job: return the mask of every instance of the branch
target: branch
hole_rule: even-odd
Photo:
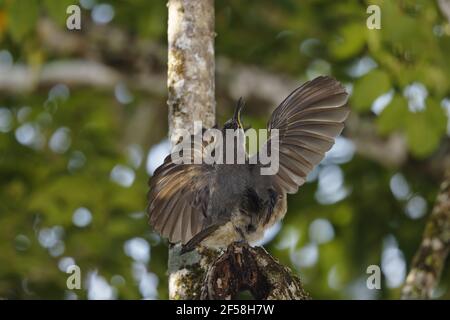
[[[435,205],[426,226],[421,244],[413,259],[410,274],[406,277],[406,282],[402,290],[402,299],[430,299],[435,288],[438,284],[440,276],[450,249],[450,170],[448,170],[446,177],[442,183],[440,189]]]
[[[100,88],[108,88],[112,87],[120,81],[121,77],[115,70],[102,64],[93,61],[79,60],[60,60],[45,64],[40,68],[34,68],[26,65],[18,64],[8,67],[4,67],[0,66],[0,90],[15,93],[19,93],[32,91],[36,87],[47,87],[61,82],[73,87],[81,85],[86,86],[92,86]]]
[[[282,265],[261,247],[251,247],[246,244],[236,243],[229,246],[225,252],[204,247],[199,247],[194,251],[180,255],[180,245],[172,246],[169,252],[169,290],[171,299],[193,300],[204,299],[214,300],[219,299],[236,299],[241,291],[249,290],[255,299],[280,300],[310,300],[310,295],[304,291],[300,278],[288,268]]]
[[[212,265],[209,269],[203,282],[201,296],[202,299],[232,299],[237,297],[240,292],[247,290],[251,292],[256,299],[299,300],[305,300],[310,299],[309,295],[304,290],[300,279],[288,268],[283,266],[271,256],[267,252],[264,248],[260,247],[253,248],[246,244],[240,244],[236,243],[229,246],[226,252],[221,255]]]

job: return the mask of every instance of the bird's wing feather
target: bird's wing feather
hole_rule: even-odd
[[[204,227],[214,169],[213,165],[199,164],[193,164],[194,153],[198,152],[203,153],[207,144],[197,144],[191,143],[190,148],[178,149],[166,157],[163,164],[155,171],[149,182],[150,189],[148,210],[150,219],[150,223],[156,231],[173,243],[180,242],[185,244],[193,237],[201,231]],[[175,152],[179,152],[177,155],[182,157],[186,155],[190,158],[191,164],[175,162]]]
[[[305,181],[308,174],[323,158],[326,151],[330,149],[334,143],[334,139],[340,134],[344,126],[344,122],[350,112],[346,105],[348,97],[344,87],[333,78],[321,76],[305,83],[290,94],[274,111],[268,123],[268,130],[278,129],[279,144],[276,151],[274,147],[271,152],[279,152],[279,171],[272,176],[272,182],[278,191],[294,194]],[[266,152],[272,146],[270,137],[260,152]]]

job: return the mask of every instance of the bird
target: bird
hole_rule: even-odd
[[[210,163],[180,163],[173,161],[173,154],[168,155],[149,180],[148,207],[149,222],[153,229],[172,244],[181,243],[181,252],[186,253],[200,246],[225,249],[234,242],[254,243],[263,237],[265,231],[284,217],[287,211],[287,194],[295,194],[300,186],[304,184],[308,175],[320,162],[326,153],[333,145],[337,136],[341,134],[350,111],[347,105],[348,95],[344,86],[331,76],[320,76],[302,84],[290,94],[275,108],[268,121],[267,126],[269,133],[277,129],[279,142],[276,151],[279,157],[278,171],[271,174],[262,174],[261,168],[268,166],[260,161],[261,151],[271,149],[271,135],[255,155],[249,155],[245,153],[245,145],[237,143],[233,151],[242,151],[246,154],[244,163],[238,164]],[[227,129],[244,130],[241,120],[241,114],[244,104],[240,98],[232,118],[225,122],[221,130],[226,145],[225,133]],[[200,145],[191,144],[192,150],[203,152],[207,144],[215,142],[202,141]]]

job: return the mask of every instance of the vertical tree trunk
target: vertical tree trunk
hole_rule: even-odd
[[[214,55],[214,0],[168,0],[168,78],[169,134],[172,144],[176,143],[180,137],[180,129],[192,130],[194,121],[201,120],[206,128],[215,124],[215,89],[214,72],[215,68]]]
[[[202,121],[204,127],[211,127],[215,122],[214,39],[215,35],[214,28],[214,0],[168,0],[168,98],[169,116],[169,134],[172,145],[176,144],[180,138],[182,129],[193,130],[194,121]],[[169,249],[169,299],[198,299],[204,270],[211,261],[204,257],[208,256],[194,251],[181,257],[179,251],[180,247],[177,245]]]

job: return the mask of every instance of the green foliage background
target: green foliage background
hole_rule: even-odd
[[[298,271],[305,282],[305,286],[314,298],[399,298],[399,288],[390,288],[383,277],[381,290],[368,291],[365,287],[367,265],[381,265],[386,239],[395,238],[402,257],[408,266],[420,241],[427,215],[413,220],[404,213],[408,199],[398,200],[390,190],[391,178],[399,172],[405,177],[413,195],[420,195],[426,202],[428,214],[432,209],[441,177],[427,170],[432,162],[448,150],[447,117],[444,100],[450,96],[450,25],[440,11],[435,1],[426,0],[370,1],[297,1],[293,0],[255,1],[216,1],[216,53],[236,64],[251,65],[276,74],[284,74],[301,82],[316,74],[331,74],[353,88],[350,103],[353,113],[351,120],[374,125],[375,131],[370,133],[377,139],[387,139],[394,134],[405,136],[408,148],[407,160],[400,166],[385,166],[356,152],[351,161],[339,165],[345,177],[344,186],[349,195],[334,203],[322,204],[317,201],[318,180],[305,184],[297,195],[289,197],[289,210],[280,231],[266,247],[283,263]],[[62,257],[72,257],[81,268],[85,281],[89,271],[96,271],[114,288],[116,297],[122,299],[142,299],[139,282],[132,273],[137,264],[124,252],[124,242],[138,236],[150,243],[150,260],[146,265],[148,274],[156,275],[159,280],[154,298],[167,298],[167,243],[151,232],[145,214],[148,175],[145,162],[150,148],[165,138],[167,133],[165,96],[155,96],[133,86],[128,87],[134,98],[130,103],[119,103],[112,90],[93,87],[72,87],[68,98],[49,99],[49,87],[42,86],[21,94],[0,90],[0,107],[5,118],[8,109],[12,118],[9,128],[0,132],[0,298],[57,299],[74,297],[66,288],[67,274],[57,266]],[[73,54],[54,52],[43,46],[37,32],[39,20],[45,17],[55,23],[61,31],[65,30],[66,8],[77,1],[0,0],[0,50],[8,50],[17,66],[25,64],[38,69],[44,64],[61,59],[78,58]],[[130,0],[126,1],[107,1],[114,9],[114,18],[109,24],[137,39],[153,42],[165,48],[167,11],[165,1]],[[310,224],[317,219],[326,219],[332,226],[334,238],[312,247],[318,250],[316,260],[311,266],[299,266],[298,257],[302,249],[311,247]],[[62,226],[63,253],[53,254],[41,245],[39,238],[40,231]],[[244,119],[257,127],[263,127],[272,106],[248,97],[249,110]],[[403,91],[413,83],[421,83],[428,92],[423,110],[411,111]],[[25,124],[37,126],[44,143],[37,147],[18,143],[17,129]],[[110,180],[111,170],[118,164],[131,167],[136,176],[131,186],[125,187]],[[62,126],[70,131],[70,148],[57,154],[47,145],[53,134]],[[368,30],[366,7],[371,4],[379,4],[382,14],[382,29]],[[80,207],[88,208],[93,216],[92,222],[85,228],[76,227],[72,221],[74,211]],[[353,75],[348,71],[360,58],[369,57],[378,65],[363,75]],[[219,121],[230,115],[233,101],[222,92],[217,92]],[[373,100],[390,91],[392,99],[378,116],[372,110]],[[149,110],[146,131],[136,134],[135,122],[143,105]],[[448,264],[437,292],[439,298],[450,298]],[[143,161],[133,168],[129,151],[130,146],[143,152]],[[112,59],[107,64],[126,72],[128,65]],[[73,291],[81,300],[89,296],[84,282],[83,289]],[[82,23],[91,20],[91,9],[83,9]],[[69,161],[81,158],[82,165],[68,168]],[[111,281],[117,274],[126,281]],[[86,46],[94,39],[86,36]]]

